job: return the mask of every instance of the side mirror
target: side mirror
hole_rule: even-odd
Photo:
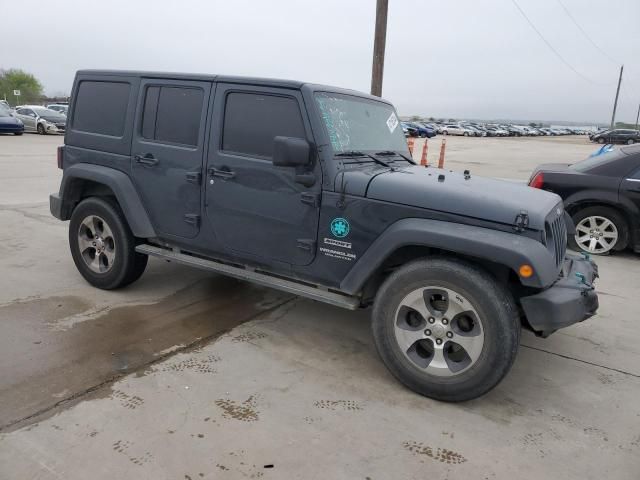
[[[291,167],[295,167],[308,165],[310,160],[310,145],[306,140],[292,137],[276,136],[274,139],[274,144],[272,162],[274,166]]]

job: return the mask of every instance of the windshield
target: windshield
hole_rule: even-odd
[[[393,107],[385,103],[343,94],[320,92],[315,95],[323,121],[327,130],[334,153],[340,153],[352,151],[373,152],[386,151],[408,152],[407,142]]]
[[[624,153],[610,145],[606,145],[592,153],[588,158],[577,163],[570,165],[569,168],[576,171],[584,173],[594,168],[619,159],[624,156]]]
[[[6,117],[11,116],[10,113],[10,109],[5,105],[1,103],[0,104],[0,117]]]

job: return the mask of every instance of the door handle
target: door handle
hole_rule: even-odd
[[[159,163],[159,160],[156,158],[151,154],[147,154],[143,156],[137,155],[134,156],[134,160],[138,163],[147,166],[154,166]]]
[[[228,169],[219,169],[215,168],[211,167],[213,168],[209,168],[208,172],[210,176],[215,176],[223,178],[228,179],[234,178],[236,175],[236,173]]]

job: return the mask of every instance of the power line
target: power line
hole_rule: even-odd
[[[521,14],[537,34],[545,43],[549,48],[557,57],[561,62],[576,74],[583,79],[588,82],[599,86],[603,86],[605,85],[595,82],[581,73],[577,70],[566,60],[564,58],[542,34],[536,27],[516,1],[517,0],[511,0]]]
[[[574,24],[581,32],[586,39],[599,51],[612,62],[619,65],[621,63],[614,59],[594,42],[590,36],[586,32],[578,23],[566,7],[561,0],[557,0],[557,1],[565,12],[566,14],[571,20]]]

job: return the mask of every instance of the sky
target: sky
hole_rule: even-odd
[[[383,96],[395,104],[400,115],[487,119],[562,120],[584,123],[610,121],[620,63],[625,65],[617,117],[619,121],[635,122],[640,96],[640,0],[389,0],[389,9]],[[332,85],[369,92],[375,18],[375,0],[185,0],[181,1],[137,0],[26,2],[21,8],[12,0],[0,0],[0,11],[5,12],[0,49],[0,69],[20,68],[36,75],[49,95],[69,93],[76,70],[90,68],[174,71],[286,78]],[[566,62],[559,59],[526,21],[513,2],[520,6],[543,36]],[[574,24],[561,5],[564,5],[580,27]],[[581,31],[581,27],[598,49]]]

